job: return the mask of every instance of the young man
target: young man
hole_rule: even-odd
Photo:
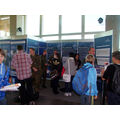
[[[31,56],[27,54],[23,51],[23,47],[20,45],[18,45],[17,48],[18,52],[14,55],[11,63],[12,68],[16,70],[16,73],[18,81],[21,83],[20,92],[21,103],[22,105],[27,104],[35,104],[33,100],[33,95],[32,82],[31,75],[32,77],[31,67],[32,61],[30,57]]]
[[[4,63],[3,63],[5,55],[4,51],[1,49],[0,50],[0,88],[5,87],[3,86],[9,85],[8,79],[9,81],[9,75],[10,69],[7,67],[6,67]],[[5,92],[1,92],[0,90],[0,105],[6,105],[7,103],[7,101],[5,97]]]
[[[97,98],[97,93],[98,95],[97,87],[97,83],[96,85],[97,79],[97,73],[95,68],[93,67],[95,59],[94,56],[89,54],[89,55],[86,56],[85,62],[86,62],[83,67],[87,68],[85,69],[89,68],[89,72],[87,77],[88,79],[88,90],[83,96],[82,94],[80,100],[81,98],[81,104],[83,105],[87,105],[94,104],[91,102],[95,102],[93,101],[92,100],[93,96],[96,100]]]
[[[88,53],[89,54],[93,55],[94,57],[95,55],[95,48],[94,47],[90,47]],[[98,63],[97,62],[97,59],[95,57],[94,63],[95,67]],[[85,58],[83,61],[83,66],[85,62]]]
[[[42,87],[45,88],[46,88],[46,78],[47,66],[47,62],[46,57],[47,51],[45,49],[41,57],[41,61],[42,73],[42,80],[41,78],[42,82]]]
[[[35,54],[35,49],[34,48],[30,48],[30,53],[32,61],[33,62],[31,67],[32,69],[32,74],[33,82],[34,96],[36,100],[37,98],[38,100],[39,96],[40,85],[42,72],[41,65],[41,60],[40,56]]]
[[[102,79],[105,80],[106,80],[107,84],[107,94],[108,104],[111,105],[120,105],[120,95],[118,95],[114,90],[116,89],[113,89],[113,85],[114,75],[115,75],[117,71],[115,70],[120,70],[120,51],[115,51],[114,53],[113,51],[112,58],[113,64],[109,65],[103,75]],[[117,81],[118,81],[119,83],[120,79],[119,77]]]

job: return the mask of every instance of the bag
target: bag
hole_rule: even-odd
[[[116,94],[120,95],[120,67],[117,66],[119,65],[114,65],[116,70],[115,71],[112,84],[112,89]]]
[[[88,87],[88,77],[89,69],[93,67],[88,67],[88,68],[84,66],[83,67],[79,69],[74,78],[72,82],[72,86],[74,91],[79,95],[83,95],[87,92],[89,88]]]
[[[57,70],[53,70],[50,74],[50,76],[52,80],[58,77],[58,73]]]
[[[63,77],[63,75],[65,72],[65,68],[64,67],[62,68],[61,77]]]
[[[68,74],[63,74],[63,78],[64,82],[70,82],[71,81],[70,68],[70,63],[68,58]]]

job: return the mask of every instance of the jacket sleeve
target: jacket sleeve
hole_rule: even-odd
[[[4,78],[4,86],[9,85],[10,85],[9,80],[10,69],[11,68],[7,67],[7,72]]]
[[[97,87],[97,73],[95,69],[96,68],[91,68],[89,71],[89,78],[88,78],[90,82],[91,90],[91,95],[93,96],[97,96],[98,92]]]

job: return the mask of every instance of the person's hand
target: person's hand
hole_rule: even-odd
[[[39,70],[35,68],[35,67],[31,68],[35,71],[33,72],[37,72]]]
[[[102,67],[101,71],[101,75],[102,77],[104,73],[104,69]]]
[[[98,98],[98,96],[95,96],[94,99],[97,100]]]

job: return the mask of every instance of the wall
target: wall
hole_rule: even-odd
[[[113,30],[113,51],[114,51],[118,50],[120,45],[119,46],[120,36],[120,16],[118,15],[107,15],[106,18],[106,31]]]

